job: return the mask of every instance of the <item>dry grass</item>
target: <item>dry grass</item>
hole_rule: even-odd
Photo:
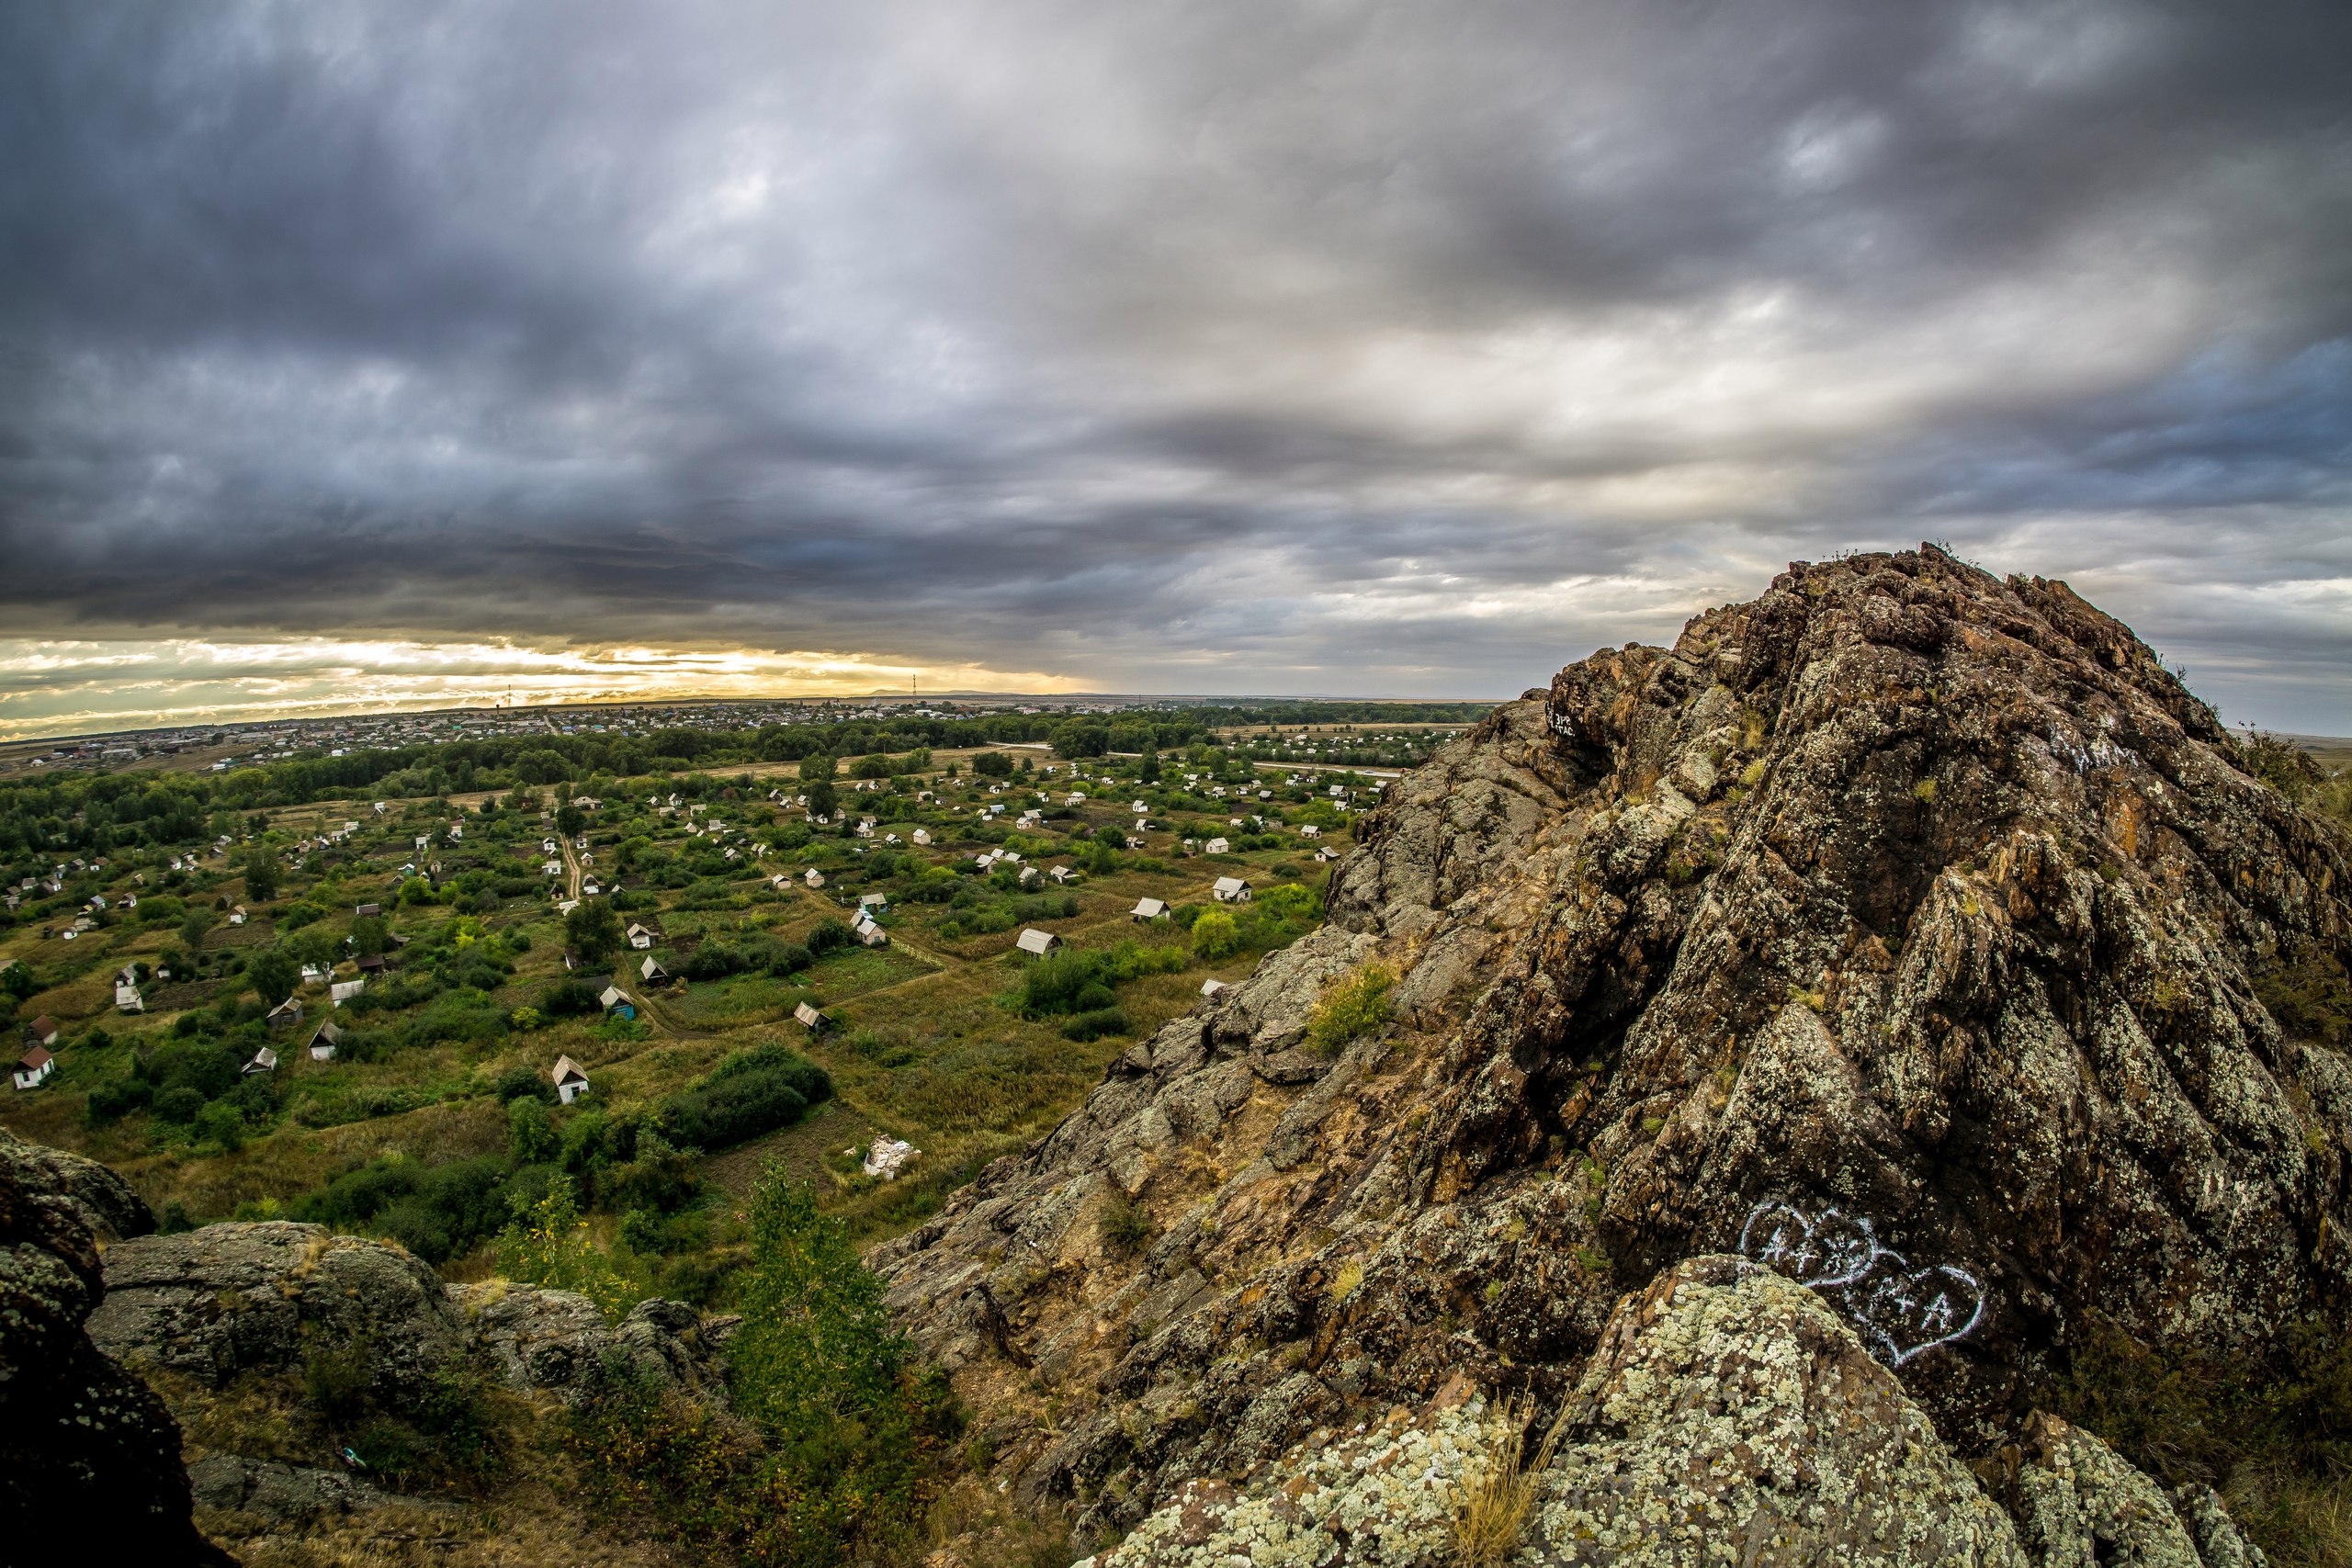
[[[1487,1424],[1486,1451],[1456,1482],[1453,1495],[1455,1559],[1461,1568],[1497,1568],[1515,1551],[1535,1497],[1537,1480],[1551,1465],[1566,1417],[1566,1407],[1539,1444],[1532,1463],[1523,1463],[1526,1424],[1532,1412],[1514,1399],[1505,1401]]]

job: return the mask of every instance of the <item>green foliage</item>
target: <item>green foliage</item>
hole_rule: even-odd
[[[2267,733],[2249,729],[2239,747],[2241,767],[2290,801],[2301,802],[2326,779],[2315,758],[2291,741]]]
[[[2327,952],[2314,948],[2294,963],[2280,963],[2256,978],[2256,995],[2289,1037],[2320,1043],[2340,1051],[2352,1048],[2352,985],[2342,964]]]
[[[558,1181],[548,1194],[501,1233],[497,1247],[498,1271],[508,1279],[573,1292],[587,1297],[610,1322],[616,1322],[649,1293],[633,1255],[610,1256],[594,1246],[586,1219],[580,1215],[570,1184]]]
[[[300,981],[300,964],[282,945],[263,949],[249,960],[245,973],[246,981],[266,1004],[274,1006],[291,996]]]
[[[1230,956],[1239,949],[1238,925],[1233,916],[1223,909],[1208,909],[1200,912],[1192,924],[1191,935],[1193,951],[1204,962],[1216,963]]]
[[[428,1262],[439,1263],[469,1250],[496,1230],[510,1213],[508,1163],[494,1156],[481,1156],[427,1167],[395,1154],[336,1176],[324,1188],[299,1198],[290,1207],[291,1217],[338,1230],[390,1236]],[[522,1100],[516,1106],[536,1107],[536,1101]]]
[[[588,966],[599,967],[608,963],[622,945],[623,933],[618,916],[606,900],[584,898],[566,918],[566,942]]]
[[[971,765],[974,774],[998,778],[1011,777],[1014,771],[1013,759],[1001,752],[984,750],[972,758]]]
[[[1309,1047],[1333,1055],[1351,1041],[1375,1031],[1387,1022],[1391,1015],[1388,996],[1395,983],[1395,975],[1382,964],[1368,963],[1348,979],[1327,990],[1317,1003],[1311,1017],[1306,1038]]]
[[[510,1099],[508,1106],[508,1156],[520,1166],[544,1163],[553,1159],[561,1145],[544,1102],[527,1094]]]
[[[1152,1240],[1155,1231],[1148,1214],[1122,1192],[1114,1189],[1108,1201],[1100,1224],[1100,1234],[1104,1246],[1117,1256],[1131,1256],[1141,1252]]]
[[[275,852],[266,846],[256,845],[246,861],[243,869],[246,897],[256,903],[267,903],[275,899],[279,889],[280,867]]]
[[[1023,1015],[1035,1019],[1102,1012],[1112,1008],[1116,998],[1112,987],[1143,975],[1182,972],[1187,962],[1183,949],[1173,945],[1148,946],[1129,939],[1106,949],[1060,949],[1028,965],[1023,971],[1016,1006]]]
[[[537,1005],[538,1012],[549,1018],[590,1016],[602,1011],[598,989],[578,979],[567,978],[553,984],[543,992]]]
[[[662,1122],[680,1143],[707,1151],[728,1147],[800,1121],[808,1106],[831,1097],[832,1085],[824,1071],[787,1047],[771,1044],[729,1055],[708,1079],[670,1098],[662,1106]]]

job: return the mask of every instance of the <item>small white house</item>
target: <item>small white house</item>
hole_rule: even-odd
[[[873,911],[877,915],[888,908],[888,893],[876,891],[862,894],[859,898],[859,906],[861,909]]]
[[[1302,837],[1310,839],[1318,838],[1320,834],[1320,829],[1318,826],[1310,823],[1300,825],[1300,833]]]
[[[309,1050],[311,1059],[319,1063],[333,1060],[341,1037],[341,1032],[332,1019],[322,1021],[310,1040]]]
[[[246,1077],[258,1074],[274,1073],[278,1060],[277,1053],[270,1047],[266,1045],[259,1048],[252,1060],[245,1064],[242,1070]]]
[[[671,977],[668,972],[654,959],[649,954],[640,964],[640,977],[647,985],[659,985],[668,983]]]
[[[1137,921],[1147,922],[1169,919],[1169,907],[1163,900],[1150,897],[1140,898],[1131,912],[1131,918]]]
[[[1066,884],[1071,880],[1074,874],[1068,866],[1057,864],[1049,869],[1046,874],[1049,879],[1058,885]]]
[[[1027,928],[1017,937],[1016,945],[1020,950],[1033,956],[1042,956],[1063,944],[1059,935],[1035,928]]]
[[[1232,877],[1217,878],[1212,887],[1213,897],[1221,902],[1250,902],[1252,896],[1250,885],[1245,880]]]
[[[52,1048],[57,1043],[59,1036],[59,1027],[50,1016],[43,1015],[35,1019],[26,1029],[26,1038],[29,1045]]]
[[[231,925],[241,926],[246,922],[248,918],[247,913],[242,905],[232,908],[227,919]]]
[[[1208,840],[1203,847],[1204,852],[1214,855],[1229,852],[1229,842],[1226,838],[1217,837]]]
[[[13,1074],[13,1080],[17,1090],[27,1090],[36,1088],[49,1077],[55,1067],[55,1056],[41,1045],[36,1044],[28,1047],[23,1054]]]
[[[649,950],[653,944],[653,934],[639,923],[632,922],[628,926],[626,934],[630,947],[640,951]]]
[[[804,874],[803,881],[809,888],[820,888],[825,886],[826,880],[821,871],[810,866]]]
[[[134,984],[119,984],[115,987],[115,1005],[121,1010],[130,1012],[143,1012],[143,1000],[138,987]]]
[[[353,979],[333,983],[330,988],[331,1003],[340,1005],[356,997],[365,990],[367,978],[363,976]]]
[[[859,941],[865,947],[875,948],[888,945],[889,940],[888,932],[871,921],[859,923],[854,929]]]
[[[559,1057],[551,1071],[551,1077],[562,1104],[569,1105],[589,1091],[590,1082],[583,1069],[566,1054]]]

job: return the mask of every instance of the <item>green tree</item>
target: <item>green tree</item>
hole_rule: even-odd
[[[812,1190],[776,1166],[757,1184],[752,1204],[752,1265],[742,1289],[743,1326],[729,1348],[734,1405],[788,1450],[820,1453],[856,1443],[876,1465],[906,1453],[910,1414],[900,1391],[908,1348],[888,1324],[882,1280],[863,1265],[840,1219],[820,1213]],[[897,1485],[910,1485],[911,1473],[900,1473]]]
[[[820,780],[810,784],[807,791],[809,812],[830,818],[839,807],[838,795],[834,785],[830,782]]]
[[[182,945],[192,953],[199,953],[205,936],[214,924],[215,917],[211,910],[199,907],[191,907],[179,928],[178,933]]]
[[[246,897],[256,903],[266,903],[276,899],[280,885],[280,869],[275,851],[265,845],[257,845],[250,854],[243,868]]]
[[[558,832],[568,840],[581,833],[587,823],[583,809],[568,802],[557,808],[554,820]]]
[[[1213,909],[1201,914],[1192,927],[1192,940],[1194,952],[1203,960],[1214,963],[1231,955],[1238,948],[1238,930],[1234,916],[1223,910]]]
[[[560,1139],[550,1122],[546,1106],[537,1099],[527,1094],[510,1100],[508,1111],[508,1146],[511,1156],[520,1165],[542,1164],[552,1160],[560,1149]]]
[[[997,777],[1010,777],[1014,771],[1012,760],[1002,752],[984,751],[974,756],[971,764],[974,774]]]
[[[300,978],[300,966],[295,957],[281,945],[274,945],[259,952],[248,963],[244,977],[265,1003],[274,1006],[293,994]]]
[[[618,917],[608,901],[602,899],[584,899],[566,918],[566,942],[584,963],[594,967],[605,964],[619,949],[623,934]]]
[[[801,760],[798,768],[798,776],[804,783],[812,784],[831,781],[836,777],[837,766],[834,757],[828,752],[814,752]]]

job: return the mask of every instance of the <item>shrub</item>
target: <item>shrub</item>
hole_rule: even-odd
[[[577,1292],[588,1298],[610,1322],[616,1322],[647,1295],[633,1256],[610,1257],[596,1247],[589,1235],[587,1222],[579,1213],[569,1184],[559,1182],[524,1215],[501,1233],[497,1253],[500,1273],[510,1279]]]
[[[1231,914],[1219,908],[1202,911],[1192,923],[1191,933],[1193,951],[1204,962],[1216,963],[1232,955],[1239,947],[1238,924]]]
[[[1129,1021],[1122,1008],[1116,1005],[1074,1015],[1062,1025],[1061,1032],[1065,1038],[1080,1042],[1090,1042],[1106,1035],[1132,1032]]]
[[[800,1121],[809,1102],[786,1075],[777,1072],[752,1072],[713,1080],[671,1097],[662,1106],[662,1122],[680,1143],[709,1152],[726,1148]]]
[[[1390,1019],[1388,995],[1395,983],[1395,976],[1384,964],[1367,964],[1348,980],[1326,991],[1314,1010],[1306,1037],[1308,1045],[1328,1055],[1335,1054],[1351,1042],[1381,1027]]]
[[[552,1018],[592,1015],[602,1011],[598,990],[580,980],[568,978],[552,984],[542,995],[537,1008],[543,1015]]]

